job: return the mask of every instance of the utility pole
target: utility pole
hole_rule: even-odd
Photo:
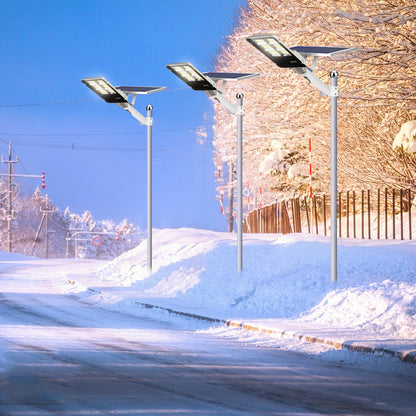
[[[9,142],[9,155],[8,160],[4,160],[2,155],[2,163],[8,163],[8,174],[5,176],[8,176],[8,205],[7,212],[6,216],[8,225],[8,239],[7,248],[8,252],[12,252],[12,221],[14,214],[12,207],[12,176],[13,178],[12,169],[12,165],[18,162],[18,157],[16,157],[16,160],[12,160],[12,146]]]
[[[40,211],[42,214],[42,218],[40,227],[41,227],[44,220],[45,220],[46,236],[46,258],[49,258],[49,214],[54,212],[56,210],[52,209],[49,205],[49,202],[48,195],[46,195],[45,206],[44,210],[41,207]],[[38,236],[38,234],[35,239],[35,243]]]
[[[12,252],[12,221],[15,217],[12,205],[12,179],[15,177],[38,178],[42,178],[42,189],[46,188],[45,187],[45,174],[43,171],[42,175],[29,175],[13,174],[12,165],[18,163],[19,160],[17,156],[15,160],[12,160],[12,145],[13,144],[9,143],[9,151],[8,160],[5,160],[2,155],[2,163],[8,164],[8,174],[0,174],[0,177],[8,177],[8,207],[6,216],[8,224],[8,252]]]
[[[234,165],[233,160],[229,161],[229,206],[228,227],[228,232],[233,232],[234,224],[233,210],[234,200]]]
[[[75,229],[76,233],[75,240],[74,257],[76,260],[78,257],[78,231],[81,231],[79,230],[78,229],[78,220],[76,217],[75,222]]]

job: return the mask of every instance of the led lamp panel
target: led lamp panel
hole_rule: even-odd
[[[91,78],[87,78],[80,80],[88,87],[104,100],[109,103],[119,103],[128,102],[127,97],[121,92],[114,87],[105,79],[101,77],[95,77]]]
[[[167,65],[167,68],[193,89],[196,90],[207,91],[212,90],[216,90],[215,86],[210,80],[197,70],[194,66],[189,63],[179,63],[175,64],[171,64]]]
[[[309,56],[319,56],[323,57],[327,56],[328,57],[348,52],[352,51],[356,49],[355,47],[324,47],[302,46],[297,46],[291,48],[302,55]]]
[[[294,52],[280,41],[275,35],[254,35],[247,38],[246,40],[250,43],[271,60],[280,67],[285,68],[295,68],[306,67],[304,60],[301,56]]]
[[[167,89],[167,87],[153,87],[133,86],[117,86],[116,89],[121,91],[127,94],[148,94]]]
[[[212,72],[207,72],[202,74],[214,80],[237,81],[253,77],[259,76],[259,74],[247,73],[232,73]]]

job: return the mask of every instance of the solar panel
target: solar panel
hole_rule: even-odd
[[[289,49],[291,49],[303,55],[312,56],[331,56],[351,51],[357,49],[353,47],[325,47],[303,46],[296,46]]]
[[[154,87],[134,86],[117,86],[115,88],[125,93],[130,94],[147,94],[162,90],[168,88],[166,87]]]
[[[253,77],[259,76],[259,74],[247,73],[236,73],[216,72],[206,72],[202,74],[214,80],[219,80],[236,81],[245,79]]]

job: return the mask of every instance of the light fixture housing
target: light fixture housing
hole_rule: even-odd
[[[261,34],[257,35],[249,36],[246,40],[259,50],[277,65],[283,68],[302,68],[306,67],[306,59],[299,53],[295,50],[289,48],[274,35],[268,34]]]
[[[123,92],[112,85],[103,77],[82,78],[81,82],[83,83],[101,98],[108,103],[128,103],[128,95],[124,94]]]
[[[194,90],[205,91],[211,91],[216,90],[216,84],[200,72],[190,63],[185,62],[183,63],[175,63],[167,65],[167,68]]]

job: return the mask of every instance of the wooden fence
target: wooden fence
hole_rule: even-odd
[[[338,237],[355,238],[412,239],[413,225],[412,212],[412,200],[414,196],[411,189],[386,189],[351,191],[338,191],[337,207]],[[284,234],[305,232],[326,235],[330,233],[330,199],[326,194],[309,197],[299,197],[277,201],[265,207],[250,212],[245,218],[243,227],[244,233],[280,233]]]

